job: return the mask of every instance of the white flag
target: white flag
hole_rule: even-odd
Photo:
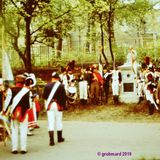
[[[2,76],[3,80],[13,81],[14,79],[11,67],[8,56],[6,52],[3,52],[2,55]]]

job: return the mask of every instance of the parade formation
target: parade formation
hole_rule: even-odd
[[[63,132],[63,125],[62,121],[63,117],[63,110],[67,110],[71,106],[73,106],[78,103],[83,106],[88,105],[98,105],[103,104],[107,106],[109,98],[110,92],[111,90],[113,105],[118,106],[121,102],[120,97],[122,88],[123,80],[123,74],[119,66],[115,65],[111,68],[105,64],[97,64],[89,65],[84,68],[78,68],[78,72],[76,72],[76,64],[72,60],[66,67],[62,67],[59,73],[54,71],[50,76],[50,81],[44,86],[43,91],[42,97],[44,102],[42,106],[40,105],[39,100],[39,93],[35,90],[36,82],[36,77],[34,73],[26,73],[20,74],[15,76],[15,84],[10,86],[8,83],[3,87],[3,80],[1,80],[1,117],[7,117],[9,121],[8,128],[10,128],[12,145],[11,150],[12,153],[15,154],[19,153],[19,148],[21,154],[27,154],[27,136],[33,135],[31,130],[34,128],[39,128],[38,123],[38,114],[42,108],[46,111],[48,126],[49,142],[49,146],[55,146],[55,134],[57,134],[57,140],[59,143],[65,141],[62,134]],[[134,75],[134,80],[136,83],[137,93],[136,93],[139,99],[138,104],[145,100],[147,101],[148,112],[149,116],[153,114],[155,109],[159,111],[160,99],[160,80],[159,82],[160,75],[159,68],[154,65],[149,57],[145,57],[144,62],[138,67],[136,60],[136,52],[132,48],[128,54],[126,63],[123,65],[132,67],[132,71]],[[104,70],[100,70],[101,67]]]

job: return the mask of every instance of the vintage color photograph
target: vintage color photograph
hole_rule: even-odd
[[[160,43],[160,0],[0,0],[0,95],[0,160],[110,160],[160,160]]]

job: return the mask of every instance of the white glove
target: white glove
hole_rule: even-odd
[[[156,103],[159,104],[159,99],[156,99]]]

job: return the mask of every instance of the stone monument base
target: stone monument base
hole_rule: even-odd
[[[125,103],[137,103],[139,102],[139,98],[137,94],[137,89],[136,78],[137,78],[136,74],[133,69],[133,66],[129,64],[125,63],[124,65],[117,67],[121,70],[122,76],[122,82],[120,90],[120,94],[119,98],[120,102]]]
[[[139,102],[139,98],[136,94],[132,93],[128,93],[124,94],[121,94],[119,97],[119,101],[122,103],[138,103]]]

